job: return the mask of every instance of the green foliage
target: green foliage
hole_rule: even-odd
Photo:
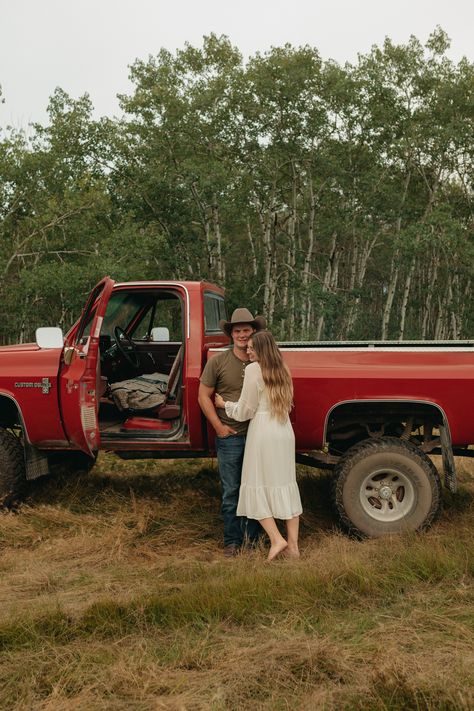
[[[457,66],[448,59],[449,37],[438,26],[424,47],[414,36],[404,46],[387,39],[351,65],[324,61],[314,47],[283,45],[245,60],[225,36],[206,36],[201,47],[187,45],[173,53],[163,49],[149,60],[136,60],[130,69],[134,92],[121,97],[124,118],[94,120],[88,95],[75,100],[58,88],[48,104],[49,125],[34,125],[30,137],[6,128],[0,135],[0,290],[6,316],[0,327],[1,342],[30,339],[36,326],[53,322],[67,328],[78,314],[88,289],[106,272],[121,280],[155,278],[210,279],[226,286],[230,307],[244,304],[265,315],[280,338],[365,338],[388,337],[456,338],[473,336],[474,316],[472,308],[473,65],[464,58]]]

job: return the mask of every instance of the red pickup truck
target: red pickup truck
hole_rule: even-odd
[[[71,468],[83,466],[85,457],[92,465],[99,449],[112,451],[122,458],[175,458],[208,457],[214,452],[214,436],[200,410],[197,399],[200,374],[206,359],[228,346],[228,339],[219,329],[219,319],[227,317],[223,289],[206,282],[161,281],[117,283],[106,277],[93,289],[81,317],[64,337],[58,328],[37,329],[36,343],[0,347],[0,501],[9,506],[21,496],[26,481],[48,473],[51,463],[59,461]],[[358,535],[375,536],[429,526],[440,509],[441,493],[439,475],[428,454],[442,454],[445,484],[454,493],[456,482],[453,454],[471,456],[468,446],[474,442],[474,427],[470,410],[474,376],[473,342],[449,343],[280,343],[295,385],[294,409],[291,414],[297,442],[297,460],[310,466],[334,470],[334,504],[344,526]],[[157,375],[160,389],[153,405],[144,410],[127,406],[114,395],[123,385],[138,392],[143,384],[154,384]]]

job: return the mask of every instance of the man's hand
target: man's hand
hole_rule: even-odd
[[[215,428],[216,434],[219,437],[223,438],[228,437],[228,436],[238,434],[235,430],[228,426],[221,423],[219,427]]]
[[[238,434],[235,430],[228,426],[222,423],[217,414],[213,402],[214,388],[208,387],[201,383],[199,387],[199,392],[198,399],[201,409],[215,431],[218,437],[228,437],[229,435]]]

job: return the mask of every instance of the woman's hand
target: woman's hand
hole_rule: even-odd
[[[215,395],[215,405],[217,408],[224,409],[225,407],[225,402],[221,396],[217,392]]]

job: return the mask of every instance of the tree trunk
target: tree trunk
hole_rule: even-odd
[[[258,274],[258,266],[257,257],[254,238],[253,237],[250,225],[250,221],[247,217],[247,234],[250,245],[251,253],[251,257],[252,273],[255,278]]]
[[[405,178],[404,185],[397,218],[395,225],[395,243],[397,246],[392,257],[389,283],[382,321],[382,340],[386,340],[388,336],[390,318],[398,280],[400,264],[400,253],[399,244],[402,221],[402,212],[405,204],[409,186],[411,179],[411,170],[409,169]]]
[[[401,310],[399,334],[399,340],[403,340],[404,336],[406,319],[406,314],[413,276],[415,270],[417,254],[417,250],[420,240],[419,236],[416,237],[414,249],[414,254],[411,261],[409,271],[405,283]],[[423,173],[429,192],[429,198],[423,216],[420,221],[421,224],[426,223],[428,217],[432,211],[438,188],[439,182],[439,176],[436,177],[432,187],[428,182],[424,174]]]
[[[427,282],[425,287],[426,291],[425,306],[423,316],[421,331],[421,336],[422,340],[426,340],[428,332],[430,320],[431,319],[432,301],[434,289],[437,279],[439,263],[439,256],[436,251],[431,260],[428,275]]]
[[[337,286],[338,276],[338,269],[340,253],[337,248],[337,234],[335,231],[332,236],[330,250],[322,285],[322,290],[324,293],[329,292],[334,292]],[[325,318],[324,311],[318,318],[316,330],[316,340],[320,340],[323,332]]]
[[[381,336],[382,340],[386,340],[388,337],[389,322],[397,285],[399,273],[399,264],[400,252],[397,248],[392,256],[389,283],[387,291],[387,296],[384,308],[382,320],[382,329]]]
[[[225,283],[225,264],[222,253],[222,241],[220,225],[219,212],[216,195],[214,195],[214,203],[211,210],[213,227],[213,231],[215,236],[216,252],[217,279],[219,284],[224,285]]]
[[[294,277],[296,262],[296,252],[297,248],[296,244],[297,210],[297,178],[294,163],[292,163],[293,172],[292,191],[292,212],[288,221],[288,252],[287,257],[288,263],[286,281],[288,291],[289,274]],[[293,283],[289,289],[288,306],[288,317],[286,318],[287,330],[290,340],[294,340],[295,322],[295,289],[294,278],[292,278]]]
[[[276,243],[276,237],[278,226],[278,212],[273,212],[274,218],[272,222],[272,228],[270,234],[270,242],[271,256],[270,261],[269,284],[268,315],[268,320],[270,324],[274,321],[273,320],[275,309],[275,302],[278,278],[277,271],[278,265]]]
[[[416,255],[414,255],[411,261],[409,271],[405,283],[400,313],[399,339],[400,341],[404,339],[406,316],[408,302],[411,286],[416,264]]]
[[[264,283],[263,308],[263,314],[270,324],[273,315],[275,286],[274,281],[276,277],[276,254],[274,254],[276,245],[275,235],[278,218],[274,203],[275,186],[273,186],[267,209],[261,204],[258,212],[262,235]]]
[[[302,279],[302,302],[300,322],[301,333],[304,339],[308,336],[310,323],[312,299],[309,290],[309,278],[312,258],[314,245],[315,200],[314,197],[312,181],[310,179],[309,183],[310,209],[308,223],[308,243],[303,266]]]
[[[359,238],[355,237],[355,243],[351,272],[351,277],[350,288],[352,292],[356,287],[358,292],[354,298],[348,310],[346,321],[345,334],[345,338],[349,337],[356,323],[361,299],[360,292],[365,280],[365,276],[370,257],[373,249],[376,245],[378,240],[378,233],[371,239],[366,239],[362,248],[360,244]]]

